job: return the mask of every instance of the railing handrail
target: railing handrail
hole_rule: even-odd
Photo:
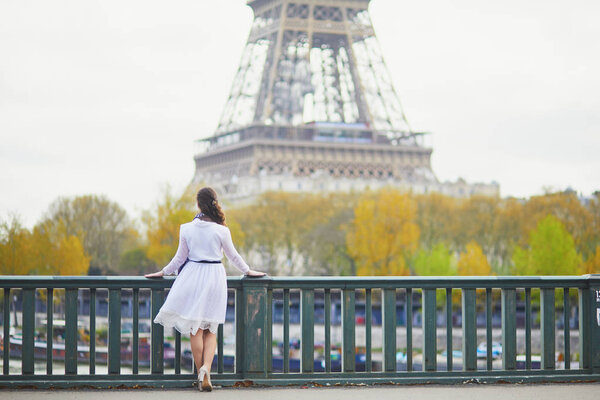
[[[561,287],[583,288],[600,283],[600,274],[588,274],[579,276],[566,275],[548,276],[350,276],[346,277],[328,276],[281,276],[254,278],[235,276],[229,276],[227,280],[229,288],[238,288],[243,280],[247,284],[254,282],[261,286],[267,286],[271,288],[300,288],[304,287],[327,288],[420,288],[424,289],[435,288],[538,288]],[[165,288],[171,286],[176,276],[168,276],[161,278],[146,278],[142,276],[52,276],[30,275],[0,275],[0,288],[153,288]]]

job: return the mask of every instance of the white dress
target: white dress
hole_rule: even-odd
[[[189,260],[221,260],[224,252],[231,264],[245,274],[249,271],[249,267],[238,253],[233,245],[229,229],[225,226],[195,218],[192,222],[181,225],[180,230],[179,246],[175,256],[168,265],[161,270],[167,275],[178,274],[169,292],[165,301],[153,322],[168,327],[173,327],[183,334],[196,334],[199,329],[209,329],[212,333],[216,333],[219,324],[224,323],[227,303],[227,287],[226,272],[223,264],[197,263]],[[178,268],[185,263],[185,267],[178,273]]]

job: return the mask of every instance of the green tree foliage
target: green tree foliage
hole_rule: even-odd
[[[414,272],[416,275],[427,276],[449,276],[457,274],[456,267],[456,262],[453,255],[443,243],[439,243],[430,250],[426,250],[422,248],[418,250],[414,258],[413,263]]]
[[[315,225],[304,237],[301,243],[300,249],[304,258],[304,268],[307,274],[314,275],[332,275],[337,276],[352,275],[356,275],[356,263],[350,254],[346,245],[346,239],[345,230],[347,226],[351,221],[353,216],[353,211],[351,207],[346,207],[340,209],[329,219],[320,224]]]
[[[121,256],[119,271],[121,274],[132,275],[142,275],[146,273],[153,272],[157,267],[156,263],[147,257],[147,248],[142,247],[138,247],[124,252]]]
[[[558,218],[552,215],[548,215],[538,223],[537,227],[530,233],[529,247],[525,249],[519,248],[515,249],[513,257],[515,274],[530,275],[574,275],[579,273],[582,264],[581,257],[576,251],[574,241],[572,237]]]

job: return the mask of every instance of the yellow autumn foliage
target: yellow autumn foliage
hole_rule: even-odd
[[[385,189],[373,194],[368,194],[362,197],[354,209],[354,219],[348,228],[346,241],[349,253],[356,263],[357,267],[357,275],[377,275],[381,276],[402,275],[409,275],[406,259],[412,255],[418,246],[419,234],[419,228],[415,222],[416,214],[416,203],[411,196],[392,189]]]
[[[600,246],[599,244],[596,248],[595,252],[592,257],[589,258],[583,265],[582,274],[596,274],[600,273]]]
[[[162,201],[157,204],[155,209],[144,214],[143,221],[146,227],[147,253],[147,257],[158,265],[163,266],[170,262],[176,253],[179,242],[180,225],[191,221],[195,215],[188,199],[181,198],[177,198],[171,194],[167,189],[163,195]]]
[[[31,274],[42,275],[87,275],[90,263],[90,258],[86,253],[79,238],[73,235],[66,235],[62,229],[56,236],[40,227],[36,227],[31,232],[23,227],[17,219],[13,219],[10,223],[3,222],[0,227],[0,273],[10,275],[27,275]]]
[[[467,276],[478,275],[491,275],[491,267],[486,257],[478,243],[473,240],[466,245],[466,251],[461,253],[460,254],[459,259],[457,263],[457,267],[459,275]]]

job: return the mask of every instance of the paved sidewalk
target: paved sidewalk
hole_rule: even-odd
[[[330,387],[286,388],[229,388],[215,389],[212,393],[199,392],[195,389],[181,390],[90,390],[78,391],[70,390],[34,391],[28,390],[0,391],[0,399],[31,400],[180,400],[192,399],[261,400],[333,400],[344,399],[367,400],[393,400],[402,399],[419,400],[423,399],[460,400],[474,399],[479,400],[515,400],[524,399],[563,400],[568,399],[587,400],[597,399],[600,393],[600,384],[513,384],[497,385],[463,385],[443,386],[433,385],[411,386]]]

